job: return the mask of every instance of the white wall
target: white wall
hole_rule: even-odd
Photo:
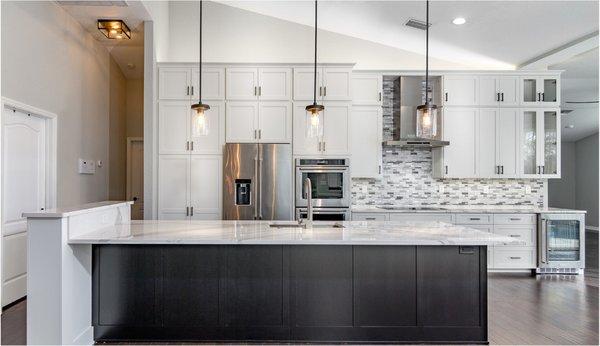
[[[109,83],[110,87],[109,124],[109,163],[108,167],[109,173],[109,186],[108,199],[113,200],[124,200],[126,196],[126,136],[127,118],[126,105],[127,97],[126,90],[127,81],[115,59],[110,55],[110,79]]]
[[[597,132],[596,134],[579,140],[575,143],[576,161],[576,209],[587,210],[586,221],[586,225],[591,226],[598,227],[599,209],[599,136]]]
[[[576,209],[576,181],[575,142],[561,142],[561,179],[548,179],[548,205],[552,207],[572,209]]]
[[[309,62],[313,60],[314,28],[212,2],[204,2],[203,60],[207,62]],[[318,56],[320,62],[356,62],[356,69],[424,69],[424,56],[368,41],[326,31],[319,31],[319,41]],[[198,60],[199,7],[198,2],[169,2],[169,53],[166,61],[157,56],[158,61],[190,62]],[[452,63],[431,59],[431,69],[468,68]]]
[[[108,192],[108,166],[100,167],[94,175],[81,175],[77,173],[77,159],[81,158],[108,161],[109,92],[109,53],[71,17],[54,2],[24,2],[2,1],[1,78],[3,96],[58,114],[58,172],[57,202],[59,206],[71,205],[107,199]]]
[[[168,59],[169,41],[169,1],[146,0],[142,0],[143,5],[145,6],[152,19],[154,29],[153,36],[153,45],[157,61],[164,61]]]

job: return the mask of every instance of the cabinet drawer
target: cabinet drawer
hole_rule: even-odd
[[[504,247],[500,248],[496,247],[493,250],[494,269],[527,269],[536,267],[535,248],[509,247]]]
[[[450,214],[439,214],[417,213],[412,214],[410,213],[390,213],[389,218],[390,221],[396,221],[419,222],[433,222],[437,221],[439,222],[454,223],[454,215]]]
[[[489,224],[487,225],[493,224],[493,215],[489,214],[456,214],[456,223],[458,224],[462,224],[466,225],[471,224]]]
[[[536,246],[536,229],[535,225],[525,225],[523,226],[495,226],[493,232],[496,234],[505,236],[517,239],[525,242],[524,246]],[[502,246],[501,244],[497,246]]]
[[[352,213],[352,220],[355,221],[388,221],[389,219],[388,214],[386,213]]]
[[[475,229],[486,232],[493,233],[493,225],[487,225],[469,224],[458,224],[457,222],[457,225],[463,226]]]
[[[513,224],[521,224],[536,225],[536,214],[494,214],[494,224],[504,224],[508,225]]]

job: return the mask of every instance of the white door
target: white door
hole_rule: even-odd
[[[256,100],[258,96],[258,70],[255,68],[246,68],[239,67],[235,68],[227,68],[226,73],[226,94],[227,100]]]
[[[476,147],[475,139],[476,129],[476,121],[478,114],[478,109],[462,108],[446,108],[444,111],[443,123],[444,139],[449,141],[451,144],[443,148],[444,152],[444,163],[447,168],[447,173],[444,175],[449,178],[469,178],[476,177],[476,157],[475,153]]]
[[[313,68],[302,67],[304,68],[294,68],[294,72],[293,85],[294,85],[293,92],[295,101],[313,101],[314,73]],[[317,100],[322,99],[322,69],[317,67],[317,71],[316,96]]]
[[[517,177],[518,171],[517,167],[518,161],[518,153],[519,149],[518,144],[518,125],[519,113],[518,109],[504,108],[500,108],[497,119],[497,164],[500,165],[500,177],[509,178]]]
[[[323,70],[323,99],[332,101],[345,100],[351,100],[351,84],[352,69],[348,68],[326,67]]]
[[[279,100],[284,101],[291,100],[292,96],[292,70],[289,68],[261,68],[258,70],[259,76],[259,90],[258,92],[260,100]]]
[[[191,92],[191,84],[190,69],[188,68],[161,67],[159,70],[159,99],[168,100],[189,100]]]
[[[382,108],[379,106],[358,106],[354,105],[352,109],[350,120],[351,156],[351,176],[354,178],[379,178],[381,174],[382,144]]]
[[[225,105],[223,101],[219,102],[215,101],[210,103],[210,109],[204,112],[208,123],[209,129],[207,136],[197,136],[190,130],[190,140],[193,144],[191,147],[191,153],[195,155],[200,154],[222,154],[222,147],[224,142],[225,132]],[[193,127],[191,123],[194,121],[194,113],[196,112],[190,109],[190,128],[191,130]]]
[[[192,219],[207,220],[218,220],[221,218],[222,170],[222,160],[220,155],[209,156],[204,154],[203,156],[192,156],[190,166],[191,170],[190,177],[190,208],[190,215]]]
[[[187,218],[188,195],[190,164],[190,155],[159,155],[158,195],[158,219],[165,219],[182,220]]]
[[[370,74],[352,73],[352,83],[351,87],[352,93],[352,102],[356,105],[382,105],[382,74]]]
[[[443,77],[444,99],[444,105],[449,106],[474,106],[479,104],[478,95],[478,76],[469,76],[449,75]]]
[[[497,132],[496,125],[499,109],[497,108],[481,108],[479,112],[478,131],[478,159],[479,161],[477,166],[478,170],[478,176],[482,178],[494,178],[499,172],[499,164],[497,161]],[[452,141],[450,145],[454,144]]]
[[[189,146],[188,140],[189,136],[189,119],[191,112],[191,106],[189,101],[159,101],[158,125],[159,129],[159,154],[188,154]]]
[[[350,115],[351,107],[348,102],[329,102],[325,103],[325,109],[323,115],[324,119],[323,146],[322,150],[327,155],[350,155],[350,139],[349,135],[350,125]]]
[[[258,138],[258,102],[241,101],[235,102],[226,102],[226,143],[234,143],[255,142]]]
[[[500,95],[498,89],[497,82],[498,80],[496,76],[481,76],[479,80],[479,105],[488,107],[493,106],[497,106],[500,99]]]
[[[143,172],[143,138],[128,138],[127,166],[126,191],[126,199],[134,202],[131,208],[131,219],[138,220],[143,219],[144,211],[144,206],[143,181],[144,177]]]
[[[26,295],[27,265],[27,230],[26,219],[22,217],[22,213],[43,210],[46,205],[46,152],[47,148],[46,139],[46,123],[44,119],[18,111],[5,108],[3,112],[2,157],[2,247],[2,307]]]
[[[306,113],[304,102],[297,102],[294,104],[293,115],[293,151],[294,155],[320,155],[321,153],[319,145],[321,138],[315,137],[306,137],[308,117]]]
[[[497,80],[498,90],[500,94],[500,105],[505,106],[517,106],[519,103],[519,78],[515,76],[499,76]]]
[[[202,75],[202,100],[225,100],[225,68],[209,67],[204,67]],[[198,83],[199,73],[199,69],[197,68],[192,69],[192,85],[191,94],[193,103],[197,102],[199,94],[199,87]]]
[[[258,124],[259,132],[258,136],[261,143],[291,143],[292,138],[292,106],[291,102],[286,102],[271,101],[267,102],[259,102],[259,122]]]

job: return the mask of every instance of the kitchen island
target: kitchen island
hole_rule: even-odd
[[[121,341],[242,341],[305,342],[372,342],[487,343],[487,292],[486,245],[519,244],[518,240],[465,227],[442,223],[370,222],[315,223],[312,228],[293,227],[293,222],[239,221],[129,221],[129,203],[107,203],[100,206],[88,206],[79,211],[50,211],[27,214],[30,230],[30,283],[28,294],[28,343],[83,343]]]

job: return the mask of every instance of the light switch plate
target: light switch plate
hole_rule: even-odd
[[[489,186],[483,186],[483,193],[485,194],[489,194]]]
[[[94,174],[96,169],[96,166],[94,160],[88,159],[79,159],[78,162],[78,170],[80,174]]]

